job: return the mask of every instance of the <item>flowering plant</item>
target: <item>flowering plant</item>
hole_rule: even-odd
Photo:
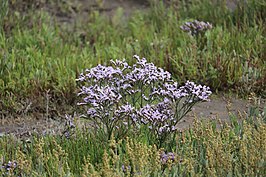
[[[0,167],[0,172],[2,172],[2,175],[5,176],[5,175],[8,176],[16,172],[18,165],[16,161],[8,161],[7,163],[3,163]]]
[[[79,104],[87,107],[86,117],[92,120],[95,130],[100,130],[110,139],[112,133],[117,133],[118,136],[125,134],[132,128],[139,128],[143,125],[148,127],[159,140],[163,141],[171,132],[176,130],[176,125],[191,109],[194,104],[200,101],[208,100],[208,98],[211,93],[210,88],[205,86],[197,85],[192,82],[188,81],[185,85],[180,87],[172,78],[170,73],[162,69],[157,67],[152,63],[148,63],[146,59],[135,55],[137,62],[131,66],[124,60],[111,61],[112,66],[105,66],[99,65],[93,68],[85,70],[85,72],[80,74],[77,80],[81,85],[78,95],[83,99]]]
[[[201,33],[203,33],[208,30],[212,29],[212,24],[208,23],[210,22],[206,22],[195,20],[191,22],[185,22],[185,24],[180,27],[184,32],[188,32],[189,33],[193,36],[197,35]]]
[[[167,152],[162,151],[160,155],[160,160],[163,165],[165,165],[165,164],[174,162],[178,159],[176,159],[176,154],[172,152],[165,153]]]

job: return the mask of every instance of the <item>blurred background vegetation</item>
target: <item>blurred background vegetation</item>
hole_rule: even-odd
[[[141,8],[129,14],[125,13],[131,8],[109,8],[105,1],[96,1],[91,4],[81,0],[66,1],[50,0],[2,0],[0,6],[1,10],[0,47],[0,109],[3,114],[18,113],[29,101],[33,103],[32,111],[43,111],[48,92],[50,101],[59,105],[75,105],[76,97],[76,86],[75,79],[82,70],[100,64],[108,64],[110,59],[119,59],[126,58],[129,63],[133,60],[132,56],[136,54],[171,72],[180,84],[187,80],[192,80],[196,82],[210,86],[213,91],[234,92],[246,96],[252,91],[262,97],[266,96],[266,52],[265,33],[266,5],[265,0],[246,0],[233,2],[222,0],[215,1],[203,0],[170,0],[166,1],[152,0],[143,2],[135,1]],[[185,22],[195,19],[212,23],[214,28],[205,33],[203,46],[194,38],[181,30],[180,26]],[[109,5],[114,1],[109,1]]]

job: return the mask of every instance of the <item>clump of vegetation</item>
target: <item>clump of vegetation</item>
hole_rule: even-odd
[[[188,33],[192,35],[192,36],[199,35],[207,31],[208,30],[212,29],[212,25],[208,22],[198,21],[199,20],[195,20],[192,22],[187,22],[183,25],[180,27],[183,31]]]
[[[182,176],[195,175],[218,176],[264,176],[266,172],[266,158],[265,154],[266,148],[266,124],[260,119],[253,119],[243,120],[238,122],[233,115],[231,123],[221,123],[219,129],[216,128],[216,122],[202,122],[196,121],[193,128],[180,132],[176,132],[171,142],[164,142],[159,149],[157,142],[141,135],[129,134],[129,137],[121,140],[115,139],[113,135],[110,140],[106,143],[99,140],[94,132],[84,130],[76,129],[75,134],[68,138],[59,135],[33,136],[30,142],[22,141],[10,136],[5,136],[0,139],[0,143],[1,147],[0,152],[0,173],[4,176],[25,176],[29,175],[40,176],[133,176]],[[143,135],[148,134],[147,130],[143,129]]]
[[[9,3],[9,10],[2,14],[4,27],[0,34],[0,84],[1,110],[5,110],[3,114],[24,112],[26,106],[22,100],[28,99],[34,106],[27,112],[45,109],[46,92],[49,91],[51,102],[73,105],[76,100],[75,90],[76,86],[75,79],[83,68],[90,68],[100,64],[109,64],[110,59],[127,58],[130,64],[135,61],[129,58],[135,54],[148,57],[149,61],[171,73],[178,83],[184,83],[188,80],[195,80],[207,85],[215,90],[233,90],[239,93],[247,94],[252,91],[265,97],[265,47],[264,43],[265,29],[263,14],[265,5],[261,3],[254,4],[251,0],[237,6],[233,12],[224,4],[219,1],[218,5],[211,1],[195,1],[180,3],[171,2],[170,6],[160,3],[152,3],[149,9],[144,12],[138,12],[134,14],[125,21],[117,21],[122,14],[119,12],[109,19],[95,11],[90,11],[86,21],[74,24],[75,28],[70,25],[64,29],[61,24],[56,22],[49,12],[40,9],[45,5],[40,3],[40,8],[23,5],[21,14],[19,7]],[[194,18],[200,21],[207,21],[212,24],[212,29],[202,33],[204,45],[195,38],[183,32],[179,27],[188,21],[194,22]],[[53,3],[57,7],[61,4]]]
[[[105,66],[99,65],[96,67],[88,69],[83,73],[82,72],[77,80],[81,85],[80,91],[78,94],[83,100],[78,104],[86,107],[86,117],[91,120],[93,128],[97,131],[101,131],[104,137],[109,139],[114,132],[116,136],[126,136],[128,131],[132,128],[138,128],[144,125],[151,130],[155,138],[160,142],[164,142],[171,133],[176,130],[177,123],[191,110],[192,106],[201,101],[206,101],[211,94],[210,88],[206,86],[197,85],[189,81],[183,86],[179,86],[172,78],[170,73],[161,68],[157,68],[153,63],[148,63],[145,58],[141,59],[137,56],[134,56],[138,62],[131,67],[127,62],[118,60],[112,62],[114,66]]]

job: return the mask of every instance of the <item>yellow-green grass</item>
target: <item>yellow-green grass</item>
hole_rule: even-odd
[[[103,142],[98,140],[97,135],[93,134],[86,130],[76,129],[74,134],[69,138],[58,135],[34,136],[30,138],[30,141],[22,141],[11,136],[5,136],[0,139],[0,162],[3,163],[10,161],[17,163],[17,167],[10,169],[6,176],[18,175],[27,176],[265,176],[266,172],[266,125],[264,120],[250,117],[248,119],[237,122],[232,119],[231,123],[220,124],[220,128],[216,128],[216,123],[212,122],[204,122],[195,121],[193,128],[180,132],[176,132],[171,142],[167,142],[160,148],[145,136],[148,132],[144,131],[140,134],[130,134],[130,136],[121,140],[116,140],[114,136],[109,142]],[[162,163],[161,158],[162,152],[173,152],[175,158]],[[3,167],[1,173],[7,172]]]

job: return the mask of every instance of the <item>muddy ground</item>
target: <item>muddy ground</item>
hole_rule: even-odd
[[[59,23],[68,25],[69,26],[73,25],[77,21],[81,21],[89,15],[92,10],[99,10],[103,14],[111,17],[119,7],[123,8],[124,17],[128,16],[136,10],[145,10],[149,8],[149,4],[148,1],[142,0],[73,0],[71,1],[65,1],[66,6],[53,6],[53,4],[42,4],[38,6],[52,14]],[[242,115],[242,118],[248,114],[250,105],[251,103],[247,100],[240,99],[233,96],[229,96],[215,95],[211,97],[211,101],[197,104],[192,110],[178,125],[178,129],[184,129],[190,127],[195,118],[202,119],[220,119],[223,121],[228,121],[229,114]],[[44,133],[52,133],[61,132],[64,128],[65,120],[60,116],[48,117],[42,112],[38,112],[34,113],[21,115],[9,119],[3,118],[0,119],[0,135],[12,133],[12,134],[29,135],[33,132]],[[227,5],[232,9],[236,8],[233,0],[228,0]],[[265,105],[265,101],[261,101],[261,105],[262,109]],[[65,10],[64,7],[68,7]]]
[[[72,0],[67,4],[70,8],[67,9],[69,10],[64,10],[56,8],[49,6],[44,6],[46,10],[55,15],[57,20],[62,23],[66,23],[69,25],[71,25],[78,21],[82,21],[87,18],[90,12],[94,10],[96,10],[105,15],[109,17],[110,17],[115,14],[115,13],[118,8],[123,8],[124,18],[125,19],[137,10],[143,11],[148,9],[150,5],[150,0]],[[237,7],[236,2],[238,1],[234,0],[227,0],[226,3],[227,7],[233,10]],[[169,4],[169,0],[163,0],[164,3]]]
[[[178,125],[178,128],[181,130],[186,129],[192,126],[194,119],[205,120],[209,119],[214,120],[229,121],[230,114],[236,115],[237,117],[242,119],[247,117],[249,114],[249,108],[254,105],[249,100],[245,100],[232,96],[212,95],[210,102],[205,102],[199,103],[193,107],[191,111],[187,116],[182,119]],[[1,119],[0,126],[0,136],[4,134],[14,134],[23,136],[27,136],[34,132],[37,133],[61,133],[65,129],[65,125],[66,119],[62,118],[55,117],[47,118],[45,114],[39,114],[37,116],[33,116],[33,114],[26,115],[22,117],[18,116],[14,119],[11,120]],[[266,105],[266,100],[261,100],[260,104],[260,108],[263,109]],[[83,125],[84,121],[77,119],[77,123],[80,125]]]

